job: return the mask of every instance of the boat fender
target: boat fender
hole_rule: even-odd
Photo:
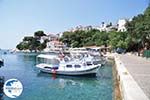
[[[56,77],[56,70],[54,69],[52,69],[52,78],[55,79]]]
[[[56,74],[56,70],[54,68],[52,71],[53,74]]]

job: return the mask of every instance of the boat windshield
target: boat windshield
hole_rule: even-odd
[[[38,64],[43,63],[55,65],[58,65],[60,63],[58,59],[49,59],[41,58],[37,58],[37,62]]]

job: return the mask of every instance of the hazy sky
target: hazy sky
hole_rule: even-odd
[[[16,44],[20,42],[24,36],[33,35],[34,31],[42,30],[46,33],[55,33],[62,32],[72,27],[74,27],[78,25],[99,25],[102,21],[107,22],[111,21],[114,23],[116,23],[118,19],[127,18],[132,18],[133,16],[143,12],[147,6],[148,4],[148,0],[0,0],[0,48],[15,48]]]

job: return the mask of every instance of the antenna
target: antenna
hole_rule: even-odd
[[[150,8],[150,0],[148,0],[148,5]]]

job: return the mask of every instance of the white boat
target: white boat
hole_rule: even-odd
[[[89,57],[85,57],[77,59],[73,59],[69,57],[60,57],[57,55],[47,55],[41,54],[37,56],[37,61],[40,63],[35,66],[40,70],[40,71],[50,73],[56,74],[69,75],[83,75],[92,74],[96,74],[98,70],[101,66],[101,64],[99,60],[94,60],[93,58],[93,61],[91,56],[91,58]]]

